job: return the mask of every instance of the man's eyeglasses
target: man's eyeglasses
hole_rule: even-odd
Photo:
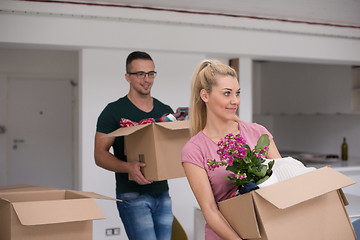
[[[136,77],[140,79],[144,79],[146,76],[147,74],[148,76],[148,78],[155,78],[157,74],[158,73],[154,71],[146,72],[148,73],[141,71],[137,71],[139,72],[130,73],[130,72],[126,74],[132,75],[136,75]]]

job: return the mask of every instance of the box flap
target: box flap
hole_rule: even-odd
[[[0,186],[0,193],[9,192],[15,192],[32,191],[41,191],[54,190],[58,190],[55,188],[43,186],[38,186],[26,184],[16,184],[18,185]]]
[[[70,192],[75,194],[79,196],[82,196],[91,198],[100,199],[116,201],[123,201],[115,198],[114,198],[106,196],[92,192],[77,191],[69,190],[66,192]]]
[[[354,184],[355,181],[329,167],[324,167],[286,180],[257,190],[255,192],[274,205],[278,208],[284,209],[297,204],[338,189]]]
[[[98,219],[105,219],[105,217],[93,199],[89,198],[83,199],[59,200],[43,201],[25,202],[21,202],[11,203],[22,225],[38,225],[60,223],[79,221],[91,220]]]
[[[34,187],[33,185],[25,184],[19,184],[15,185],[1,186],[0,187],[0,191],[6,191],[10,190],[21,189],[25,188]]]
[[[190,125],[188,120],[184,121],[166,122],[162,122],[143,124],[139,125],[130,127],[123,127],[116,130],[110,133],[105,135],[104,137],[112,137],[127,136],[148,126],[152,124],[166,128],[170,130],[188,129]]]
[[[54,200],[63,199],[65,194],[65,190],[51,189],[49,190],[42,190],[36,191],[38,190],[26,191],[18,191],[0,192],[0,198],[5,200],[9,202],[22,202],[39,201],[43,201]]]
[[[163,127],[170,130],[176,130],[185,129],[189,129],[190,125],[190,121],[189,120],[185,120],[183,121],[165,122],[159,122],[155,123],[155,125]]]
[[[148,126],[152,124],[153,123],[149,123],[147,124],[143,124],[135,126],[129,127],[122,127],[110,133],[105,135],[104,137],[112,137],[127,136]]]

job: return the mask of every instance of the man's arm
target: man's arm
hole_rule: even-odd
[[[96,132],[95,139],[95,145],[94,156],[96,165],[97,165],[103,168],[114,172],[127,173],[131,176],[134,181],[141,185],[152,183],[145,179],[140,170],[141,167],[145,167],[146,165],[145,163],[135,162],[126,162],[118,159],[112,154],[109,151],[111,147],[115,140],[115,137],[102,137],[107,134]]]

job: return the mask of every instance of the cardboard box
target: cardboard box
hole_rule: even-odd
[[[356,183],[352,179],[328,167],[325,167],[251,192],[246,194],[219,202],[219,209],[233,228],[242,238],[247,239],[276,240],[299,240],[308,239],[321,240],[356,239],[354,231],[344,206],[348,204],[341,188]]]
[[[142,168],[143,174],[147,180],[153,181],[157,181],[175,178],[184,177],[185,175],[181,162],[181,152],[184,145],[190,138],[189,125],[189,121],[177,121],[173,122],[163,122],[147,124],[130,127],[121,128],[107,135],[109,137],[125,136],[125,151],[128,161],[138,161],[146,163],[146,167]]]
[[[0,193],[11,192],[15,192],[20,191],[18,192],[31,191],[38,191],[54,190],[58,190],[59,189],[50,187],[42,186],[38,186],[26,184],[18,184],[16,185],[4,186],[0,186]]]
[[[52,188],[27,185],[15,185],[0,188],[0,240],[21,240],[25,239],[30,240],[62,240],[66,239],[87,240],[92,240],[93,226],[92,220],[97,219],[104,219],[105,217],[93,198],[117,200],[94,193],[56,189]]]

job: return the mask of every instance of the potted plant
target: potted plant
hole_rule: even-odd
[[[226,166],[226,170],[233,172],[234,176],[226,176],[225,178],[231,181],[234,181],[236,186],[238,187],[238,191],[234,195],[242,194],[258,188],[258,186],[268,180],[272,174],[272,168],[274,164],[274,160],[270,161],[265,165],[265,156],[268,151],[270,143],[269,136],[266,134],[261,135],[254,149],[251,149],[247,144],[244,138],[239,135],[234,136],[231,132],[225,138],[218,142],[218,148],[217,152],[221,160],[209,159],[207,163],[210,170],[214,170],[221,166]]]

